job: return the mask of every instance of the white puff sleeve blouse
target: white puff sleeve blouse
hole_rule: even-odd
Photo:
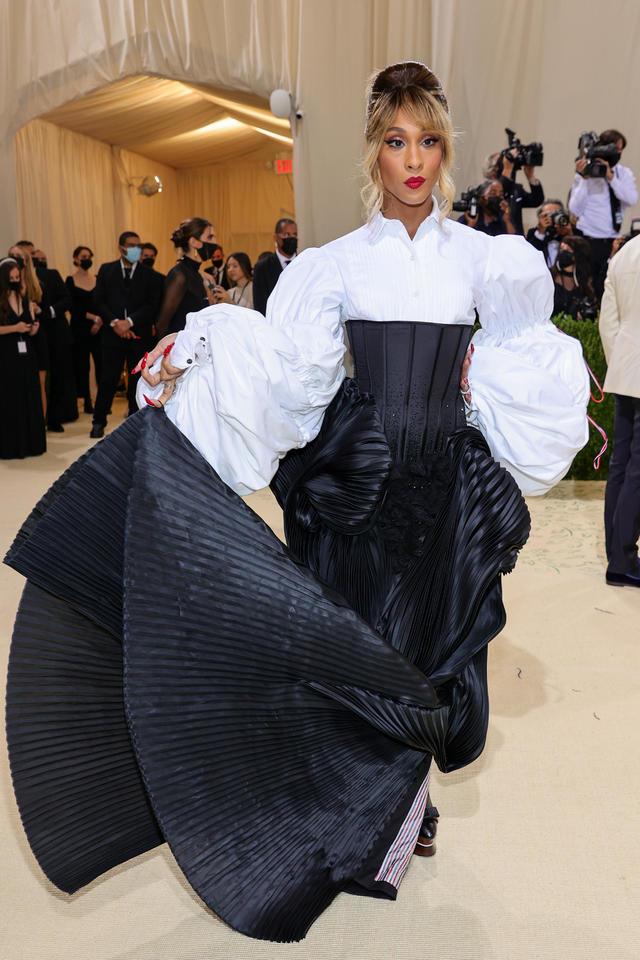
[[[520,237],[499,236],[491,240],[482,286],[477,300],[481,328],[473,337],[474,351],[469,374],[474,422],[486,438],[494,458],[509,470],[525,495],[544,494],[566,474],[575,455],[588,441],[587,405],[589,400],[589,378],[579,341],[564,334],[549,320],[553,306],[553,283],[541,253]]]
[[[268,485],[286,451],[306,444],[318,434],[325,410],[345,377],[343,322],[348,319],[474,324],[477,309],[483,329],[476,334],[470,379],[473,396],[473,421],[485,435],[495,458],[514,474],[525,493],[542,493],[565,474],[575,453],[586,442],[588,382],[578,342],[558,332],[549,320],[553,301],[553,285],[542,255],[520,237],[490,238],[452,220],[439,224],[437,204],[411,240],[401,222],[377,216],[373,222],[318,249],[305,250],[285,268],[268,303],[267,316],[240,307],[220,304],[190,315],[173,348],[172,364],[186,369],[165,408],[167,414],[236,493],[245,494]],[[162,393],[141,380],[137,400]]]

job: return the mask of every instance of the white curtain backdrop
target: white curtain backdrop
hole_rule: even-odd
[[[630,142],[623,161],[640,174],[640,133],[636,100],[640,82],[640,3],[630,0],[556,0],[322,0],[87,0],[24,0],[0,5],[0,39],[5,67],[0,93],[0,182],[0,227],[5,245],[16,239],[18,210],[12,137],[26,122],[102,86],[128,76],[148,74],[267,97],[274,87],[289,88],[305,116],[295,125],[294,170],[296,209],[304,244],[322,243],[360,223],[357,164],[362,145],[363,89],[367,74],[393,60],[416,58],[428,62],[442,78],[460,135],[457,179],[459,188],[478,183],[484,155],[505,145],[503,127],[512,126],[524,140],[543,140],[546,160],[540,175],[547,195],[566,196],[571,180],[578,135],[582,129],[621,128]]]

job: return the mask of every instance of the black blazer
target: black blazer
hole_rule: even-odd
[[[253,295],[254,309],[266,315],[266,309],[267,301],[277,282],[282,270],[279,258],[274,251],[269,257],[266,257],[255,264],[253,274]]]
[[[41,307],[46,308],[53,307],[54,311],[56,317],[64,316],[65,313],[71,309],[71,299],[67,288],[58,270],[46,268],[48,269],[37,271],[37,276],[40,281],[43,292],[43,301]]]
[[[544,254],[545,258],[545,264],[547,261],[547,251],[549,240],[549,238],[545,236],[544,240],[540,240],[535,234],[538,227],[533,227],[528,230],[526,237],[527,241]]]
[[[96,313],[103,319],[102,336],[115,343],[121,340],[109,325],[113,320],[124,318],[125,314],[132,320],[134,333],[144,341],[151,341],[153,323],[159,307],[161,289],[155,272],[148,269],[138,263],[129,281],[126,285],[123,275],[121,259],[101,265],[98,272],[94,296]]]

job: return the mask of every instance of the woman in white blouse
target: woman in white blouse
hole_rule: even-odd
[[[368,92],[365,159],[367,223],[349,235],[299,255],[283,273],[268,303],[267,316],[223,303],[190,315],[178,336],[166,338],[142,364],[147,408],[98,445],[41,503],[16,540],[8,561],[29,578],[14,638],[7,713],[14,782],[27,834],[45,871],[64,890],[76,889],[116,863],[166,839],[198,895],[235,929],[266,940],[298,940],[338,892],[346,890],[394,899],[413,852],[432,853],[437,811],[428,802],[430,758],[448,771],[479,756],[487,730],[486,648],[505,623],[499,584],[529,533],[528,513],[520,490],[542,492],[562,476],[586,437],[587,380],[578,343],[558,332],[549,320],[554,288],[541,254],[519,237],[490,238],[446,218],[452,199],[453,130],[440,81],[421,63],[389,66],[374,78]],[[20,737],[20,720],[48,731],[40,696],[42,658],[35,653],[52,633],[63,665],[45,679],[60,696],[46,700],[64,744],[65,777],[60,779],[50,737]],[[270,483],[283,508],[288,550],[238,497]],[[110,640],[123,635],[125,727],[117,694],[118,654]],[[77,564],[102,572],[96,586],[74,587]],[[81,508],[99,480],[103,494],[100,517]],[[355,377],[344,379],[345,326],[354,356]],[[76,789],[84,797],[81,817],[68,799]],[[86,754],[94,749],[102,764],[87,769]],[[110,678],[109,697],[101,696],[101,672]],[[468,347],[477,310],[482,328]]]

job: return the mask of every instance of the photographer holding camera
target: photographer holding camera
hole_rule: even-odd
[[[483,171],[487,179],[499,180],[502,184],[505,198],[509,203],[511,217],[516,233],[523,235],[522,209],[537,207],[544,202],[544,191],[541,183],[535,174],[535,167],[543,163],[543,149],[541,143],[536,142],[523,146],[512,130],[506,129],[509,141],[509,147],[503,151],[490,155]],[[523,185],[515,181],[515,174],[522,168],[531,190],[526,191]]]
[[[625,209],[637,203],[638,195],[634,173],[618,161],[627,142],[623,134],[616,129],[607,129],[598,137],[592,132],[582,133],[579,142],[579,155],[575,166],[576,172],[570,194],[568,210],[578,218],[576,230],[590,240],[592,273],[596,296],[600,299],[602,295],[607,265],[611,252],[613,239],[620,231]]]
[[[537,211],[538,219],[538,225],[529,229],[526,236],[527,241],[544,253],[547,266],[551,269],[555,263],[562,238],[572,235],[572,228],[569,216],[560,200],[556,199],[549,199],[542,204]]]
[[[473,228],[492,236],[516,233],[511,217],[510,205],[505,198],[502,183],[498,180],[486,180],[475,190],[470,190],[467,194],[463,194],[463,201],[468,198],[466,209],[464,202],[454,203],[453,210],[465,209],[462,215],[458,218],[458,222],[464,223]],[[472,201],[477,201],[477,207]]]

